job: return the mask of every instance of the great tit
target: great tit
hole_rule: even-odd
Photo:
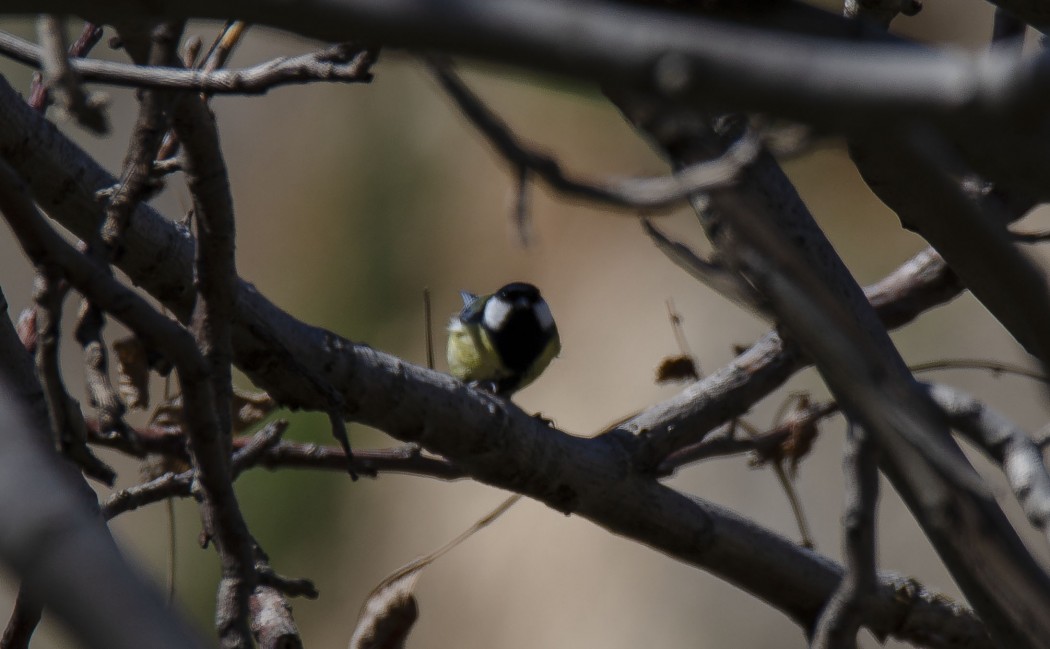
[[[461,290],[464,307],[460,313],[452,317],[449,326],[447,358],[451,374],[461,380],[506,397],[523,388],[537,378],[561,350],[559,335],[549,307],[535,286],[519,281],[502,287],[493,294],[479,297]]]

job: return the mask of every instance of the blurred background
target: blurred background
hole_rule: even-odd
[[[285,87],[261,97],[217,97],[214,101],[237,209],[239,273],[270,299],[299,318],[419,364],[424,362],[422,289],[431,288],[439,348],[446,316],[460,308],[458,289],[487,292],[515,279],[539,285],[557,317],[564,351],[542,378],[514,399],[524,409],[553,419],[560,428],[585,437],[680,390],[654,384],[654,369],[663,357],[678,353],[664,304],[671,299],[683,318],[687,341],[707,373],[731,360],[733,345],[749,345],[769,328],[685,275],[654,249],[633,216],[564,199],[537,188],[531,193],[534,242],[522,248],[511,224],[514,176],[411,57],[385,50],[370,85]],[[414,648],[625,648],[804,647],[803,632],[779,612],[705,573],[529,500],[429,568],[418,585],[420,617],[407,645]],[[307,647],[345,647],[364,597],[389,572],[449,540],[509,495],[478,484],[393,475],[352,483],[344,473],[255,470],[236,483],[250,526],[280,573],[314,579],[321,599],[292,602]],[[667,168],[594,88],[492,66],[464,67],[467,81],[522,137],[555,155],[571,170],[594,175],[664,174]],[[862,285],[875,281],[923,247],[864,187],[838,142],[832,141],[784,165],[814,214]],[[961,357],[1027,363],[1018,347],[968,295],[924,316],[893,336],[909,363]],[[795,540],[798,528],[773,473],[738,457],[686,467],[669,481],[676,488],[728,506]],[[819,550],[838,559],[842,489],[840,454],[844,422],[831,419],[796,482]],[[198,549],[199,518],[192,502],[175,502],[176,604],[211,638],[217,563],[213,551]],[[893,491],[882,490],[879,542],[881,566],[955,595],[956,588]],[[992,9],[979,1],[927,1],[921,14],[896,26],[910,36],[977,50],[991,33]],[[1026,379],[955,370],[932,377],[970,390],[1033,432],[1047,419],[1045,394]],[[117,518],[111,527],[128,555],[164,590],[169,572],[169,525],[163,504]],[[53,110],[50,116],[110,170],[118,173],[137,108],[132,91],[108,88],[114,134],[102,140],[88,135]],[[5,227],[0,230],[0,281],[14,317],[29,303],[32,271]],[[318,44],[253,27],[230,62],[233,68],[314,49]],[[755,409],[747,419],[765,429],[786,394],[804,389],[826,398],[820,379],[809,369]],[[324,416],[281,413],[293,421],[288,439],[331,443]],[[154,204],[170,218],[182,218],[191,200],[177,176]],[[684,211],[660,219],[661,227],[705,250],[694,218]],[[84,399],[79,349],[65,339],[66,380],[75,396]],[[47,620],[34,641],[41,649],[76,646],[55,622]],[[359,448],[393,445],[384,434],[354,425],[351,440]],[[28,94],[30,71],[0,59],[0,74]],[[106,453],[121,474],[119,488],[140,479],[136,463]],[[6,620],[17,584],[10,574],[1,575],[0,618]],[[33,21],[0,19],[0,28],[36,40]],[[187,29],[209,43],[220,26],[197,22]],[[1045,561],[1046,543],[1020,523],[1027,539]],[[997,485],[1005,484],[979,459],[978,468]],[[120,60],[102,41],[94,55]],[[1047,220],[1037,213],[1024,224],[1032,230]],[[67,330],[77,306],[67,301]],[[1018,508],[1001,498],[1017,521]]]

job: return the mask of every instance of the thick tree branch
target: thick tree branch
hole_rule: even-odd
[[[488,59],[634,89],[704,105],[773,113],[830,126],[849,128],[896,116],[931,118],[938,122],[984,126],[992,138],[995,121],[1021,108],[1037,111],[1046,102],[1041,90],[1050,72],[1046,55],[1023,61],[993,53],[979,57],[948,50],[932,50],[897,42],[859,43],[742,26],[684,13],[601,0],[565,3],[554,0],[508,0],[498,3],[470,0],[453,0],[436,5],[425,0],[379,3],[362,0],[334,0],[293,7],[278,0],[213,2],[209,0],[111,0],[92,4],[92,17],[106,23],[132,16],[226,18],[230,16],[324,40],[343,40],[347,34],[364,35],[379,42],[420,51],[434,50]],[[83,12],[83,5],[72,0],[9,0],[8,12]]]
[[[851,156],[869,186],[899,217],[904,225],[917,231],[941,254],[967,287],[1027,350],[1047,367],[1050,362],[1050,295],[1044,275],[1016,246],[1006,228],[1007,223],[1020,217],[1026,210],[1025,203],[1008,203],[993,193],[964,193],[957,180],[947,176],[944,168],[931,159],[928,137],[921,142],[905,134],[881,134],[876,137],[853,139],[850,144]]]
[[[42,603],[62,620],[86,646],[125,649],[153,647],[160,649],[204,648],[205,644],[171,613],[145,579],[128,566],[98,514],[93,495],[41,440],[45,433],[37,429],[28,409],[12,395],[6,374],[0,380],[0,470],[0,554],[0,558],[21,577],[33,599]]]

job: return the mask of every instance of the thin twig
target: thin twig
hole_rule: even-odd
[[[191,454],[204,495],[201,509],[206,532],[216,543],[222,569],[216,606],[216,622],[221,646],[225,649],[251,646],[249,599],[257,583],[257,574],[252,557],[254,543],[239,508],[227,462],[231,449],[231,414],[228,406],[232,401],[232,352],[231,329],[233,297],[236,277],[234,212],[229,183],[213,116],[199,96],[182,96],[174,111],[173,130],[184,149],[184,170],[196,217],[196,256],[195,273],[197,296],[191,319],[190,330],[209,367],[207,380],[201,383],[179,374],[187,409],[200,407],[189,403],[193,392],[210,392],[210,401],[221,405],[216,413],[218,428],[209,431],[209,437],[191,434]]]
[[[59,364],[59,346],[62,305],[69,286],[62,278],[62,269],[55,265],[43,264],[38,266],[39,270],[34,287],[34,299],[36,303],[37,342],[36,351],[36,362],[37,372],[44,390],[52,431],[55,436],[56,447],[78,464],[85,474],[111,486],[116,476],[115,472],[95,456],[86,445],[87,431],[79,403],[69,395],[64,385]]]
[[[783,465],[783,459],[779,457],[773,457],[769,462],[779,483],[784,491],[797,523],[801,539],[800,544],[804,547],[811,549],[815,547],[800,499],[792,481],[787,474]],[[739,419],[735,422],[754,440],[762,438],[764,434],[743,419]]]
[[[104,83],[117,86],[196,91],[209,94],[259,95],[279,86],[317,82],[367,83],[372,80],[371,68],[376,59],[376,49],[352,43],[343,43],[312,53],[275,59],[247,68],[236,70],[189,70],[172,67],[145,67],[92,59],[70,61],[70,67],[86,82]],[[42,53],[39,47],[5,32],[0,32],[0,53],[33,67],[42,67]]]
[[[874,440],[864,431],[850,422],[847,432],[843,466],[845,476],[846,504],[843,520],[843,541],[846,573],[818,620],[811,645],[812,649],[855,649],[857,644],[856,636],[863,622],[865,601],[877,586],[875,543],[875,529],[878,492],[878,472]]]
[[[431,295],[429,287],[424,287],[423,292],[424,320],[424,335],[425,353],[428,369],[435,369],[432,319],[432,314]]]
[[[53,94],[57,96],[63,107],[80,125],[98,135],[106,135],[109,131],[109,124],[104,109],[105,101],[100,95],[89,95],[81,85],[81,79],[74,65],[68,57],[65,32],[64,20],[58,17],[46,15],[40,18],[38,24],[38,34],[41,44],[39,62],[43,75],[43,82]]]
[[[196,472],[192,469],[179,473],[166,473],[152,480],[119,491],[108,497],[101,507],[103,516],[108,520],[120,515],[172,497],[190,497]],[[280,436],[287,430],[288,424],[285,420],[275,420],[258,432],[240,449],[231,457],[230,462],[237,469],[233,475],[238,476],[244,471],[259,463],[267,449],[280,440]]]
[[[641,221],[644,230],[660,251],[664,253],[673,263],[706,286],[748,311],[769,318],[768,308],[763,299],[741,275],[717,260],[705,260],[684,244],[671,239],[654,226],[650,219],[646,218]]]
[[[915,373],[956,369],[975,369],[992,371],[994,375],[1009,374],[1021,376],[1044,382],[1050,382],[1050,378],[1040,372],[1028,369],[1022,366],[1003,362],[978,359],[947,359],[909,365],[909,369]]]
[[[595,181],[574,178],[563,171],[557,160],[522,143],[506,124],[471,91],[449,65],[431,58],[426,60],[428,68],[442,87],[467,118],[517,171],[519,184],[528,178],[520,176],[526,168],[557,191],[622,207],[647,208],[652,209],[670,206],[682,201],[691,194],[731,183],[739,170],[753,161],[761,150],[759,139],[752,134],[747,135],[718,159],[686,167],[669,176]]]
[[[102,27],[89,22],[84,25],[81,36],[70,46],[68,54],[71,59],[85,58],[89,52],[101,39],[104,33]],[[30,106],[39,111],[44,111],[51,102],[50,93],[41,73],[37,71],[34,75],[29,98],[27,102]],[[0,32],[0,39],[6,35]]]

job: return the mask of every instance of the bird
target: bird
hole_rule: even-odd
[[[549,306],[535,286],[524,282],[511,282],[490,295],[479,296],[465,291],[460,292],[464,305],[460,312],[452,316],[448,328],[447,360],[451,374],[462,381],[506,398],[534,381],[561,351],[559,334]]]

